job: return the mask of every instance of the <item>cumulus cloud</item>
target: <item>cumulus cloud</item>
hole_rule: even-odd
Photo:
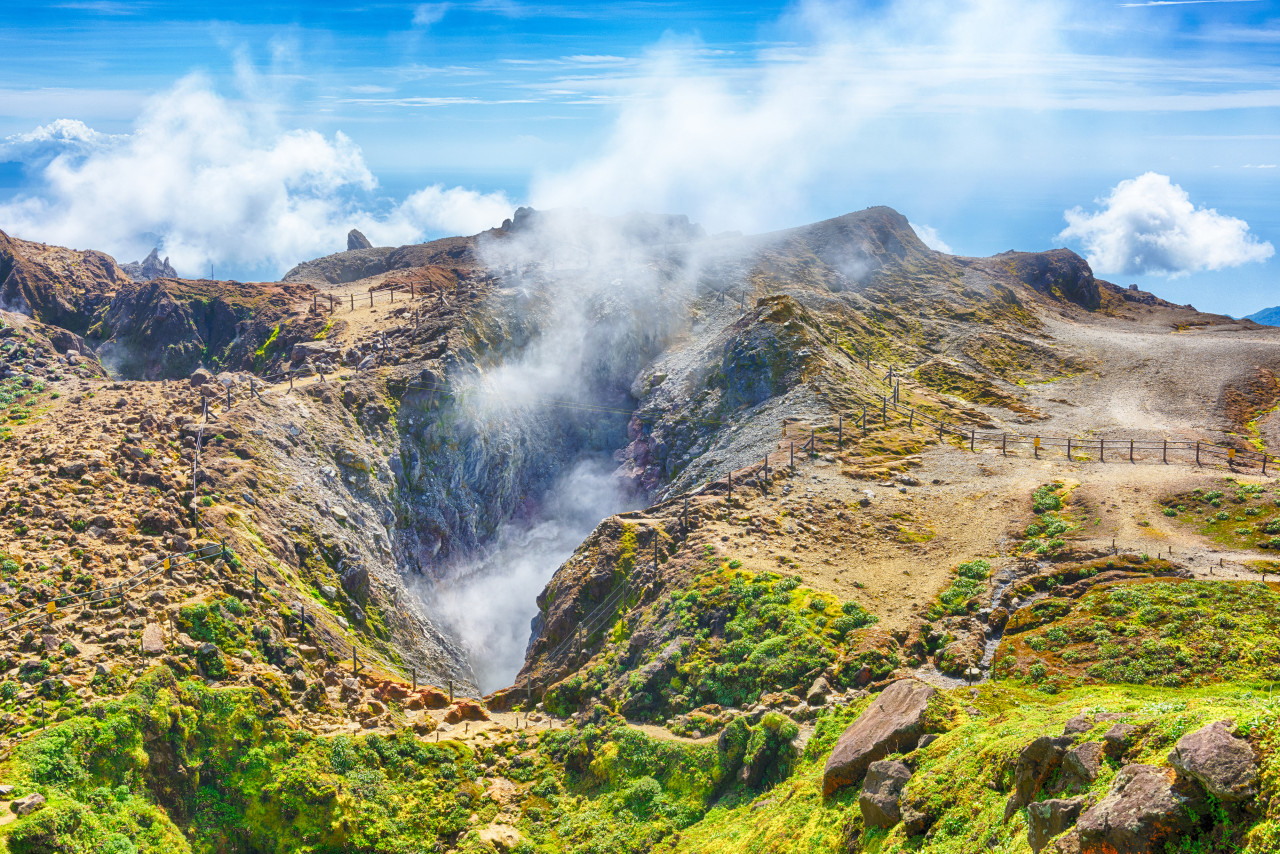
[[[28,165],[42,165],[57,157],[66,155],[77,156],[106,148],[119,141],[123,136],[100,133],[79,120],[71,119],[59,119],[28,132],[11,135],[0,142],[0,161],[21,162]]]
[[[338,250],[346,230],[354,226],[387,243],[406,243],[434,234],[471,233],[498,224],[515,206],[504,196],[433,185],[375,212],[356,203],[377,187],[358,146],[341,132],[328,137],[314,131],[276,128],[269,108],[225,99],[211,90],[204,80],[193,75],[149,103],[130,134],[109,138],[76,121],[63,120],[6,141],[4,150],[34,157],[42,145],[74,149],[75,156],[56,156],[40,165],[37,188],[0,206],[0,228],[24,237],[81,248],[102,248],[123,261],[143,256],[159,234],[163,251],[182,275],[206,274],[211,264],[234,275],[275,277],[300,261]]]
[[[940,237],[936,229],[926,225],[909,222],[910,226],[923,243],[928,247],[936,251],[951,254],[953,253],[952,248],[944,241]]]
[[[1148,172],[1136,178],[1121,181],[1106,197],[1095,201],[1101,208],[1091,213],[1079,207],[1063,212],[1068,225],[1058,237],[1082,242],[1093,269],[1104,274],[1162,274],[1174,277],[1204,270],[1217,270],[1265,260],[1275,254],[1272,244],[1258,240],[1244,220],[1219,213],[1216,209],[1194,206],[1185,190],[1164,175]]]

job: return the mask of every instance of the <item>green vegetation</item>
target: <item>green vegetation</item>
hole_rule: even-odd
[[[197,681],[179,681],[162,666],[146,674],[125,698],[106,703],[34,738],[24,746],[6,776],[18,797],[34,790],[49,798],[45,809],[0,830],[0,839],[13,854],[54,851],[177,854],[192,852],[392,852],[402,854],[436,850],[485,851],[474,830],[496,818],[500,805],[484,796],[483,776],[502,776],[522,786],[513,805],[527,851],[648,852],[704,816],[711,803],[740,804],[789,776],[797,727],[779,714],[766,715],[757,725],[735,720],[717,744],[684,745],[655,741],[597,707],[587,721],[575,727],[501,739],[478,751],[453,741],[428,742],[403,729],[390,735],[318,737],[290,725],[269,695],[255,687],[210,689]]]
[[[985,580],[989,577],[991,567],[987,560],[981,558],[960,564],[955,568],[956,576],[949,586],[940,593],[937,601],[930,608],[926,615],[929,620],[937,620],[944,616],[959,615],[975,611],[978,606],[977,597],[986,590]]]
[[[1198,488],[1192,492],[1167,498],[1161,502],[1165,515],[1220,544],[1235,548],[1280,549],[1280,490],[1270,491],[1265,485],[1240,483],[1229,477],[1224,480],[1224,489],[1206,491]]]
[[[727,559],[663,601],[625,616],[606,636],[596,666],[555,686],[547,697],[549,707],[568,712],[590,696],[609,696],[629,715],[663,718],[687,712],[709,703],[725,706],[751,705],[764,693],[775,691],[804,692],[815,677],[830,667],[835,669],[837,688],[848,687],[864,664],[870,664],[877,675],[891,671],[899,663],[893,654],[860,650],[858,632],[877,620],[859,606],[801,586],[798,578],[730,569]],[[628,639],[638,632],[661,632],[648,643],[649,654],[662,657],[649,663],[633,661]]]
[[[1095,683],[1132,683],[1170,687],[1231,682],[1259,684],[1280,680],[1280,594],[1259,582],[1215,582],[1174,579],[1151,579],[1092,590],[1074,602],[1062,599],[1042,600],[1014,615],[995,657],[997,675],[1005,679],[1024,676],[1050,690]],[[1042,667],[1039,680],[1030,671],[1038,663]]]
[[[23,423],[31,417],[33,408],[46,388],[43,382],[30,377],[11,377],[0,381],[0,422]]]

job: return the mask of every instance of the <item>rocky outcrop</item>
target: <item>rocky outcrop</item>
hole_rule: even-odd
[[[370,249],[374,248],[372,244],[364,234],[357,229],[352,228],[348,233],[347,238],[347,251]]]
[[[889,828],[898,823],[902,817],[900,802],[901,793],[912,776],[911,770],[901,761],[877,761],[868,766],[862,791],[859,798],[859,806],[865,827]]]
[[[1196,780],[1210,795],[1226,803],[1239,803],[1254,800],[1258,791],[1258,774],[1257,761],[1249,742],[1231,735],[1232,721],[1218,721],[1181,737],[1168,756],[1169,764],[1186,776]]]
[[[1084,854],[1121,851],[1131,854],[1151,854],[1163,851],[1166,842],[1178,840],[1190,832],[1197,824],[1197,813],[1204,808],[1203,797],[1192,782],[1179,780],[1173,770],[1149,765],[1128,765],[1120,771],[1109,792],[1103,799],[1083,813],[1076,825]]]
[[[24,314],[46,324],[57,326],[79,335],[84,335],[97,311],[109,302],[117,289],[131,281],[110,256],[94,251],[80,251],[17,239],[0,232],[0,309]]]
[[[1101,305],[1099,286],[1087,262],[1077,254],[1066,248],[1036,253],[1008,252],[995,256],[990,261],[1004,263],[1012,273],[1036,291],[1051,298],[1067,300],[1089,310],[1097,310]]]
[[[839,738],[825,766],[823,778],[823,794],[830,795],[842,788],[861,783],[870,764],[894,752],[913,749],[924,731],[924,718],[928,703],[938,693],[933,687],[914,679],[904,679],[890,684]]]
[[[161,261],[158,256],[158,249],[154,248],[151,252],[143,261],[127,263],[121,266],[122,271],[137,283],[149,281],[159,278],[177,278],[177,273],[171,265],[167,256]]]
[[[1028,841],[1033,851],[1038,852],[1045,848],[1050,840],[1062,833],[1075,823],[1088,800],[1084,795],[1066,799],[1054,799],[1033,803],[1028,806]]]
[[[14,800],[10,805],[10,810],[20,816],[26,816],[43,808],[46,803],[45,797],[37,793],[33,793]]]

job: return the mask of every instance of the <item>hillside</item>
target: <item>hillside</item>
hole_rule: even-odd
[[[11,851],[513,851],[1271,851],[1276,847],[1277,709],[1265,687],[1276,679],[1280,524],[1278,331],[1101,281],[1068,249],[967,258],[930,251],[898,212],[880,206],[779,233],[710,237],[684,217],[528,211],[483,234],[394,249],[360,248],[302,264],[276,284],[128,278],[109,256],[0,237],[0,550],[0,710],[2,843]]]
[[[1259,324],[1270,326],[1280,325],[1280,307],[1266,308],[1247,316],[1244,319],[1253,321]]]

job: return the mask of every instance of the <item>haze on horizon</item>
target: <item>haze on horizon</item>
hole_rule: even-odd
[[[881,203],[903,211],[930,245],[970,256],[1067,245],[1088,258],[1100,276],[1208,310],[1240,315],[1279,303],[1274,247],[1280,240],[1280,112],[1280,18],[1261,0],[1126,2],[892,0],[888,2],[534,4],[502,0],[377,5],[224,3],[216,13],[170,1],[19,2],[3,9],[0,104],[0,228],[19,237],[109,251],[121,261],[137,260],[158,243],[181,274],[273,279],[303,259],[340,250],[351,226],[386,246],[497,226],[519,204],[685,213],[711,231],[785,228]]]

